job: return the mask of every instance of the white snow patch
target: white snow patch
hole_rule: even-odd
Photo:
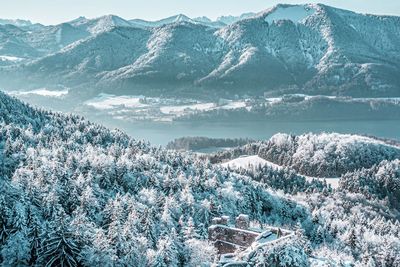
[[[282,167],[278,165],[261,158],[257,155],[252,155],[254,156],[242,156],[238,158],[229,161],[221,164],[222,167],[228,167],[236,169],[243,168],[247,168],[250,166],[254,167],[259,165],[264,166],[268,165],[269,166],[276,169],[281,169]]]
[[[56,41],[59,45],[61,43],[62,33],[62,29],[61,28],[57,30],[56,34],[55,38],[56,36]]]
[[[315,9],[306,5],[305,6],[301,5],[297,5],[299,6],[291,6],[285,7],[281,6],[277,8],[269,14],[266,16],[265,21],[269,23],[270,24],[275,21],[284,20],[289,20],[295,23],[299,23],[301,22],[308,17],[314,14],[315,13]]]
[[[230,102],[222,106],[221,109],[237,109],[246,107],[246,103],[243,101],[234,101]]]
[[[182,113],[187,110],[191,110],[195,111],[196,110],[205,111],[213,109],[216,105],[215,103],[199,103],[197,104],[190,105],[174,106],[165,106],[160,108],[161,112],[165,114],[177,114]]]
[[[144,96],[118,96],[107,94],[100,94],[99,96],[93,99],[86,101],[85,104],[100,110],[105,110],[117,108],[121,107],[126,108],[136,108],[145,107],[148,105],[146,104],[140,103],[140,99],[144,98],[142,97]]]
[[[238,65],[242,65],[249,61],[254,55],[256,53],[257,49],[255,47],[251,47],[251,48],[246,49],[241,56],[240,56]]]
[[[242,156],[224,163],[220,164],[222,167],[234,169],[240,169],[253,168],[257,166],[268,166],[270,167],[278,170],[284,168],[281,166],[266,160],[262,158],[257,155],[252,155],[254,156]],[[310,182],[314,179],[316,179],[322,181],[326,180],[327,184],[328,184],[334,189],[338,188],[339,184],[339,179],[341,178],[320,178],[307,176],[299,174],[300,175],[304,177],[305,177],[306,181]]]
[[[49,97],[61,97],[68,94],[69,90],[70,89],[58,90],[50,90],[46,88],[39,88],[41,89],[37,89],[29,91],[17,91],[11,92],[11,94],[16,95],[28,95],[32,94]]]
[[[8,61],[15,62],[19,62],[24,60],[24,58],[9,56],[1,56],[0,54],[0,61]]]

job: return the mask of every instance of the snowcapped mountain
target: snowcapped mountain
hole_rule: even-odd
[[[257,13],[253,13],[249,12],[250,13],[245,13],[239,16],[220,16],[215,20],[225,24],[226,25],[232,24],[238,21],[255,16],[256,14]]]
[[[218,19],[214,21],[210,19],[207,17],[204,16],[202,17],[193,18],[193,20],[206,26],[212,27],[219,28],[226,26],[228,24]]]
[[[32,22],[28,20],[14,19],[0,19],[0,25],[4,25],[8,24],[13,25],[18,27],[22,27],[31,26],[32,24]]]
[[[143,40],[148,40],[150,33],[139,28],[125,27],[115,27],[91,37],[72,44],[64,48],[58,52],[26,64],[23,69],[27,74],[30,73],[29,78],[33,83],[45,75],[47,76],[46,80],[49,84],[53,83],[61,83],[60,76],[66,81],[73,83],[85,82],[86,79],[92,78],[100,72],[109,71],[121,68],[131,63],[147,51],[146,44]]]
[[[21,28],[9,24],[5,25],[0,25],[0,56],[11,56],[35,59],[58,51],[62,48],[76,41],[89,36],[89,33],[73,26],[67,23],[63,23],[55,26],[40,26],[32,28]]]
[[[158,27],[170,24],[184,22],[189,22],[194,24],[198,23],[196,21],[182,14],[180,14],[173,16],[155,21],[149,21],[138,19],[134,19],[129,21],[134,25],[136,25],[142,27]]]
[[[233,15],[231,20],[223,19],[226,17],[219,18],[214,21],[205,16],[201,17],[194,18],[190,18],[182,14],[177,15],[173,16],[163,19],[155,21],[148,21],[140,19],[134,19],[129,21],[134,25],[132,26],[147,27],[159,27],[164,25],[182,22],[188,22],[194,24],[199,24],[210,27],[216,28],[220,28],[240,20],[241,17],[247,15],[243,15],[239,17],[233,17]]]
[[[108,15],[93,19],[87,19],[83,17],[80,17],[68,23],[72,25],[73,26],[91,33],[92,34],[97,34],[111,29],[115,27],[130,27],[133,25],[128,21],[124,20],[124,19],[114,15]]]
[[[136,85],[147,86],[150,79],[152,85],[163,87],[170,87],[190,84],[211,71],[218,60],[218,55],[215,50],[216,37],[214,35],[212,30],[202,25],[180,22],[182,23],[170,24],[152,29],[146,44],[147,51],[131,64],[116,70],[107,72],[102,75],[101,83],[106,87],[110,81],[124,81],[134,88]]]
[[[25,36],[26,32],[22,29],[10,24],[5,25],[0,25],[0,54],[4,59],[4,57],[25,58],[37,57],[41,54],[30,45],[24,41]]]
[[[87,82],[99,90],[143,90],[164,91],[174,94],[172,88],[189,93],[200,89],[216,91],[226,95],[297,92],[313,94],[333,94],[357,96],[400,96],[400,17],[369,15],[360,14],[319,4],[280,5],[256,14],[245,14],[238,18],[224,17],[212,21],[205,17],[192,19],[183,15],[174,16],[155,22],[140,20],[127,21],[115,16],[106,16],[94,19],[79,18],[68,23],[44,28],[40,30],[27,32],[18,28],[12,30],[23,32],[0,37],[4,51],[10,47],[22,47],[32,55],[37,52],[36,60],[27,64],[3,68],[0,74],[0,86],[11,87],[20,74],[30,76],[34,85],[46,83],[50,72],[53,82],[73,86],[81,82],[75,78],[89,73]],[[104,37],[114,33],[116,28],[128,35],[121,39],[119,34],[116,39]],[[10,43],[10,36],[29,36],[29,38],[18,38]],[[101,58],[102,63],[90,64],[96,58]],[[18,54],[7,53],[0,55],[13,56]],[[53,67],[49,62],[57,62],[57,67]],[[96,46],[85,46],[89,43]]]

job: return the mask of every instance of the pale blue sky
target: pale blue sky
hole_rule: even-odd
[[[91,18],[107,14],[114,14],[127,19],[140,18],[150,20],[154,20],[181,13],[193,17],[205,15],[213,19],[222,15],[237,15],[242,13],[251,11],[256,12],[266,9],[278,3],[309,3],[318,2],[363,13],[398,15],[400,16],[400,0],[325,0],[313,1],[257,0],[0,0],[0,18],[9,18],[13,19],[17,18],[26,19],[46,24],[54,24],[70,20],[80,16],[84,16]]]

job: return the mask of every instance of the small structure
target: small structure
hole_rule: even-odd
[[[209,227],[209,240],[213,242],[215,246],[218,250],[219,254],[233,253],[238,250],[244,250],[252,244],[256,239],[260,233],[259,231],[251,230],[249,228],[249,216],[241,214],[236,218],[235,222],[235,226],[229,226],[229,217],[227,216],[219,217],[212,220],[213,225]]]
[[[243,230],[249,229],[250,225],[250,223],[249,216],[247,215],[241,214],[236,218],[235,223],[235,227],[241,229],[245,229]]]
[[[212,225],[208,228],[209,239],[217,249],[220,256],[220,260],[218,266],[231,267],[248,266],[248,261],[257,249],[273,245],[281,239],[291,238],[294,232],[274,227],[267,227],[263,230],[250,228],[250,221],[248,215],[241,214],[235,218],[234,224],[230,224],[229,217],[225,216],[219,217],[212,219]]]

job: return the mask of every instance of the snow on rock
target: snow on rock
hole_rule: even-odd
[[[221,164],[222,167],[226,167],[239,169],[240,168],[246,168],[250,166],[256,166],[263,165],[261,166],[267,165],[273,168],[278,169],[282,168],[282,167],[278,165],[263,159],[257,155],[252,155],[254,156],[242,156],[240,157]]]
[[[275,21],[284,20],[289,20],[295,23],[299,23],[308,17],[314,14],[315,13],[315,9],[308,5],[299,5],[295,6],[279,6],[270,13],[269,13],[265,19],[265,21],[269,23],[270,24]]]
[[[24,60],[24,58],[17,57],[11,56],[0,56],[0,61],[6,61],[15,62],[19,62]]]

